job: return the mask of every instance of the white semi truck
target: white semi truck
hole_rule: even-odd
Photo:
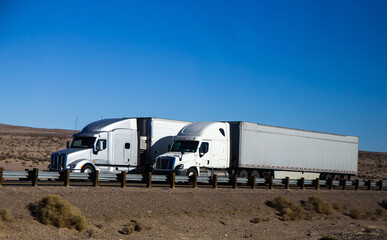
[[[116,173],[122,171],[145,171],[151,168],[157,156],[168,151],[169,147],[172,143],[173,138],[188,122],[155,118],[124,118],[120,119],[105,119],[91,123],[84,127],[81,132],[74,134],[71,144],[67,143],[67,148],[56,152],[52,154],[49,169],[51,171],[61,171],[67,169],[74,172],[84,172],[89,173],[98,170],[102,172],[111,172]]]
[[[340,135],[270,126],[245,122],[197,122],[186,126],[175,136],[169,152],[163,154],[158,157],[153,167],[155,172],[166,174],[173,171],[177,174],[209,176],[215,174],[227,176],[236,174],[241,177],[255,176],[260,177],[267,177],[272,175],[276,178],[282,178],[286,177],[312,179],[319,177],[323,179],[332,179],[347,178],[357,174],[358,156],[358,137]]]

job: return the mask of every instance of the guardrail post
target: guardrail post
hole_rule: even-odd
[[[237,189],[237,175],[236,174],[232,176],[232,187],[233,189]]]
[[[170,188],[175,188],[175,174],[173,171],[170,175],[170,180],[169,178],[170,184]]]
[[[285,189],[289,190],[290,186],[289,181],[289,177],[286,177],[285,180]]]
[[[270,176],[268,179],[268,181],[269,189],[273,189],[273,176]]]
[[[305,179],[303,176],[302,178],[298,180],[298,183],[300,187],[300,189],[305,190]]]
[[[342,190],[346,190],[346,179],[342,179]]]
[[[125,188],[126,186],[126,171],[121,171],[120,177],[119,180],[120,178],[121,188]]]
[[[148,172],[146,175],[146,188],[151,188],[152,183],[151,180],[152,176],[152,172]]]
[[[256,183],[256,176],[251,176],[249,180],[250,180],[250,183],[251,189],[255,189],[256,185],[255,181]]]
[[[217,188],[218,186],[218,182],[216,173],[215,175],[214,173],[212,181],[213,187],[213,188]]]
[[[383,182],[381,179],[379,182],[379,191],[383,191]]]
[[[60,173],[62,180],[63,178],[64,186],[69,187],[70,183],[70,170],[68,169],[63,171]]]
[[[367,183],[367,190],[370,191],[371,189],[371,184],[372,180],[368,180]]]
[[[320,188],[320,178],[319,177],[315,179],[315,190],[319,190]]]
[[[3,181],[3,173],[4,169],[2,168],[0,168],[0,187],[2,187]]]
[[[326,180],[328,185],[328,189],[331,190],[333,190],[333,180],[334,179],[330,178]]]
[[[31,173],[32,186],[35,187],[38,185],[38,178],[39,170],[38,168],[34,168],[30,173]]]
[[[90,173],[92,179],[93,185],[93,187],[97,187],[98,185],[98,183],[99,171],[94,171],[96,172]]]
[[[357,178],[355,181],[355,190],[358,191],[359,189],[359,181]]]
[[[192,186],[193,188],[197,188],[198,184],[197,186],[197,175],[195,172],[193,176],[192,174]]]

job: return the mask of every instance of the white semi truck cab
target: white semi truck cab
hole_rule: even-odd
[[[357,174],[358,156],[358,137],[333,134],[302,130],[271,126],[254,123],[235,121],[228,122],[199,122],[186,125],[174,138],[170,151],[159,156],[153,166],[155,172],[166,174],[173,171],[177,174],[208,176],[215,174],[222,176],[227,176],[236,174],[241,177],[247,177],[256,176],[265,178],[272,175],[276,178],[285,178],[298,179],[302,177],[306,179],[314,179],[318,176],[322,179],[329,179],[348,178]]]
[[[174,138],[174,140],[169,152],[163,154],[158,157],[154,166],[154,170],[161,173],[165,173],[173,171],[180,175],[187,175],[189,176],[195,173],[201,175],[208,175],[210,169],[224,172],[229,166],[229,162],[230,150],[229,146],[230,136],[230,124],[223,122],[199,122],[185,126]]]
[[[93,172],[96,170],[103,172],[111,172],[116,173],[122,171],[145,171],[151,168],[157,156],[168,151],[168,147],[172,144],[172,140],[181,128],[185,126],[188,122],[155,118],[123,118],[121,119],[105,119],[91,123],[84,127],[81,132],[73,135],[73,139],[70,145],[65,149],[56,152],[52,154],[49,168],[50,171],[61,171],[67,169],[74,172]]]

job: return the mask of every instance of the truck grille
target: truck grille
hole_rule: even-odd
[[[50,169],[56,170],[60,170],[64,169],[67,164],[66,154],[52,154],[51,159],[50,165]]]
[[[173,169],[175,162],[175,158],[169,157],[163,157],[161,158],[157,158],[156,167],[157,170],[173,170]]]

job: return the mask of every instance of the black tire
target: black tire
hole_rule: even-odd
[[[269,178],[272,174],[272,172],[270,171],[260,171],[259,174],[260,178],[265,178],[265,179]]]
[[[257,170],[253,170],[250,174],[250,178],[251,177],[255,176],[256,178],[259,177],[259,174]]]
[[[342,176],[340,174],[336,174],[332,176],[332,179],[338,181],[342,179]]]
[[[197,176],[197,172],[196,168],[189,168],[186,173],[187,177],[188,175],[189,177],[194,175],[195,173]]]
[[[244,178],[248,178],[248,172],[245,170],[240,170],[238,174],[238,176]]]
[[[94,167],[92,165],[88,164],[87,164],[83,166],[81,170],[81,172],[86,173],[94,173],[95,171]]]

